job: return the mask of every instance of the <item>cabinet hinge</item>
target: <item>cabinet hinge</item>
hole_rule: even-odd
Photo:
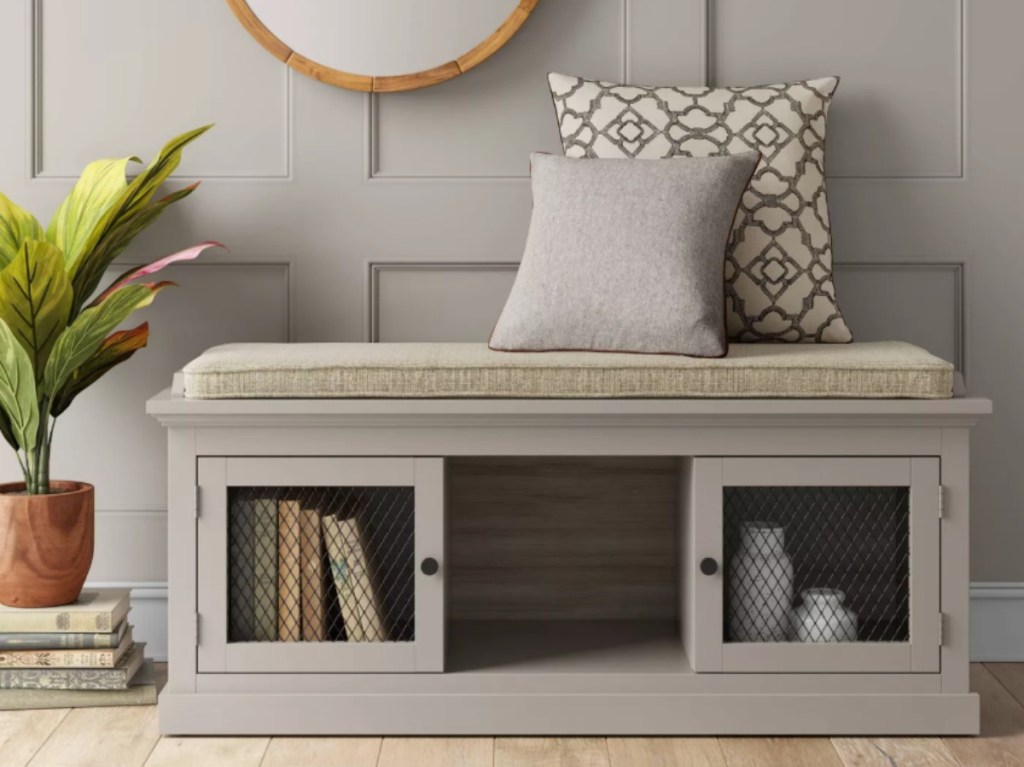
[[[197,520],[200,516],[200,486],[195,484],[194,489],[194,515]]]
[[[945,489],[943,485],[939,485],[938,490],[938,515],[939,519],[944,518],[945,500]]]
[[[200,642],[200,617],[199,613],[194,613],[194,631],[195,645],[198,646]]]
[[[938,615],[938,643],[940,647],[944,645],[945,621],[944,615],[941,611]]]

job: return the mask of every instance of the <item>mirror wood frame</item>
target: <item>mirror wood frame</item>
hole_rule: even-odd
[[[515,34],[531,14],[539,0],[522,0],[505,21],[488,37],[469,51],[453,60],[430,69],[401,75],[379,76],[351,73],[329,67],[312,60],[293,50],[268,29],[250,7],[247,0],[226,0],[230,8],[243,27],[270,53],[300,73],[326,83],[352,90],[367,92],[397,92],[414,90],[438,84],[454,78],[477,66],[500,50]]]

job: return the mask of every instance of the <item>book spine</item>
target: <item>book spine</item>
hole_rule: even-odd
[[[0,667],[17,668],[47,667],[58,668],[104,668],[113,667],[115,660],[115,650],[101,650],[97,651],[81,650],[37,650],[0,653]]]
[[[0,689],[28,689],[103,690],[126,689],[128,680],[125,670],[121,668],[107,669],[48,669],[0,669]]]
[[[115,647],[119,642],[120,637],[118,633],[14,633],[0,635],[0,651],[15,651],[39,649],[99,649]]]
[[[254,505],[248,501],[236,501],[231,504],[230,515],[229,596],[229,640],[240,642],[251,641],[255,634],[255,621],[253,609],[254,599],[253,563],[254,557]]]
[[[87,708],[155,705],[157,701],[157,693],[155,684],[131,685],[123,690],[12,689],[0,690],[0,711],[39,709],[78,708]]]
[[[361,616],[358,609],[357,599],[353,589],[352,575],[348,560],[344,552],[344,534],[341,529],[349,523],[340,521],[330,516],[325,516],[322,521],[323,535],[327,551],[331,574],[334,582],[347,640],[352,641],[361,641],[365,639]]]
[[[300,525],[302,631],[303,641],[325,641],[327,633],[324,596],[323,551],[319,512],[315,509],[302,509]]]
[[[278,633],[280,641],[299,641],[301,637],[300,530],[300,505],[294,501],[283,501],[279,508],[279,534],[278,559],[279,563],[278,582]]]
[[[113,617],[111,612],[77,611],[47,612],[0,613],[0,632],[46,632],[69,633],[90,633],[94,632],[107,633],[113,631]]]
[[[275,641],[278,637],[277,594],[278,564],[278,508],[276,502],[264,499],[256,502],[255,533],[255,590],[253,607],[256,618],[256,631],[254,639],[258,641]]]
[[[347,561],[358,603],[358,608],[362,621],[362,632],[364,641],[388,641],[387,632],[383,621],[382,612],[368,558],[362,544],[362,526],[357,522],[343,528],[343,552]]]

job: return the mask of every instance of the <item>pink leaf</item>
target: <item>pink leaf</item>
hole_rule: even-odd
[[[218,247],[226,249],[224,245],[216,241],[207,241],[164,257],[145,266],[134,268],[118,277],[100,296],[93,301],[91,305],[96,305],[100,303],[111,293],[120,287],[139,278],[155,273],[172,264],[177,262],[195,259],[204,251],[212,247]]]

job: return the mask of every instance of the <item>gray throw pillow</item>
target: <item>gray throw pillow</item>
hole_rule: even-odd
[[[757,151],[729,156],[641,161],[572,159],[540,154],[531,156],[534,206],[524,256],[511,293],[492,333],[489,345],[493,350],[532,351],[568,350],[654,353],[717,357],[727,354],[723,283],[725,249],[740,198],[759,160]]]

